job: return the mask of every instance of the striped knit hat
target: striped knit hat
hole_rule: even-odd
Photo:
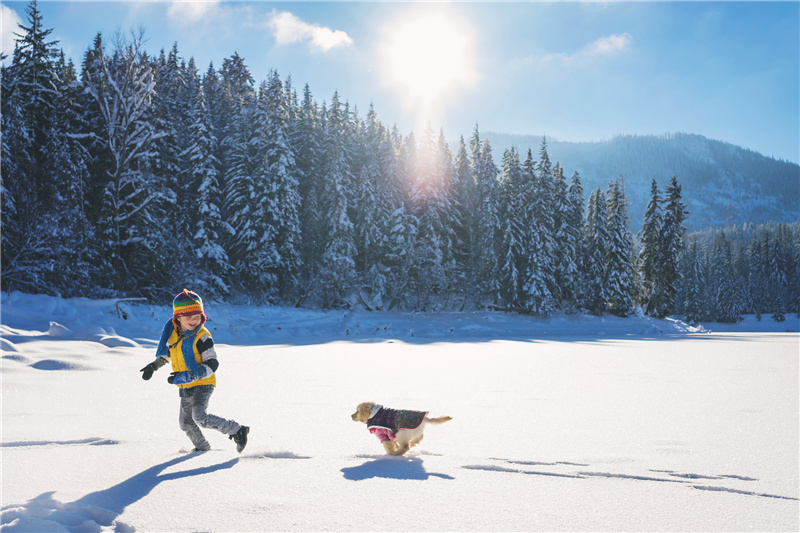
[[[200,296],[194,292],[184,289],[182,292],[176,295],[173,301],[173,318],[176,319],[181,316],[202,315],[204,319],[206,318],[204,313],[202,300]]]

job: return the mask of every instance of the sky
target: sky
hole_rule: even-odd
[[[77,65],[99,31],[110,48],[115,33],[127,37],[143,27],[147,41],[144,49],[154,55],[177,44],[179,55],[187,60],[192,56],[202,74],[238,52],[259,84],[274,68],[284,80],[290,76],[299,94],[307,83],[317,103],[329,102],[335,93],[365,116],[371,104],[383,124],[397,125],[401,132],[443,131],[450,142],[475,131],[538,135],[561,141],[583,142],[606,140],[618,134],[658,135],[683,132],[728,142],[775,158],[800,163],[800,2],[293,2],[207,1],[202,2],[38,1],[45,28],[53,28],[52,38]],[[2,51],[11,56],[18,22],[27,23],[27,1],[2,1]]]

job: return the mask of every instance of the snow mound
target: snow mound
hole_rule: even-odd
[[[22,355],[18,354],[12,354],[8,355],[3,355],[1,360],[8,361],[12,361],[25,364],[29,364],[29,359]]]
[[[15,344],[7,339],[0,337],[0,352],[17,352],[18,350]]]
[[[123,337],[115,335],[102,335],[95,341],[112,348],[117,347],[141,347],[138,343],[130,339]]]
[[[51,320],[50,325],[48,332],[48,335],[52,337],[65,339],[69,339],[73,337],[73,332],[68,328],[56,322],[52,321]]]
[[[74,337],[75,340],[80,340],[95,341],[100,338],[107,335],[112,334],[104,328],[99,326],[94,325],[90,325],[80,329],[75,332]]]
[[[66,340],[81,340],[97,342],[111,348],[122,347],[141,347],[138,343],[128,338],[117,335],[113,327],[87,326],[75,332],[57,322],[51,321],[48,331],[50,337]]]
[[[44,359],[30,365],[33,368],[40,370],[51,371],[74,370],[91,370],[92,368],[88,366],[76,363],[52,359]]]

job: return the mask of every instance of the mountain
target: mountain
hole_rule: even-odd
[[[658,136],[620,135],[606,141],[581,143],[565,142],[547,139],[547,149],[550,160],[561,164],[568,179],[576,171],[580,174],[587,198],[590,192],[599,186],[606,190],[608,182],[622,176],[625,182],[632,232],[638,231],[649,199],[651,181],[655,178],[662,192],[671,177],[676,176],[682,188],[683,199],[690,213],[686,223],[690,230],[733,224],[777,222],[795,222],[800,220],[800,165],[768,157],[744,148],[698,135],[680,133]],[[523,158],[529,147],[537,160],[542,140],[541,136],[522,135],[482,132],[481,137],[490,141],[496,160],[501,161],[504,151],[515,145]]]

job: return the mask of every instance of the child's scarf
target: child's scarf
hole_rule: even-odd
[[[168,346],[169,339],[176,327],[172,318],[164,326],[155,357],[165,356],[169,357],[169,349],[182,340],[184,341],[181,347],[184,363],[193,378],[202,374],[199,364],[195,360],[193,337],[194,338],[202,325],[197,327],[192,331],[183,333],[176,343],[171,346]]]

